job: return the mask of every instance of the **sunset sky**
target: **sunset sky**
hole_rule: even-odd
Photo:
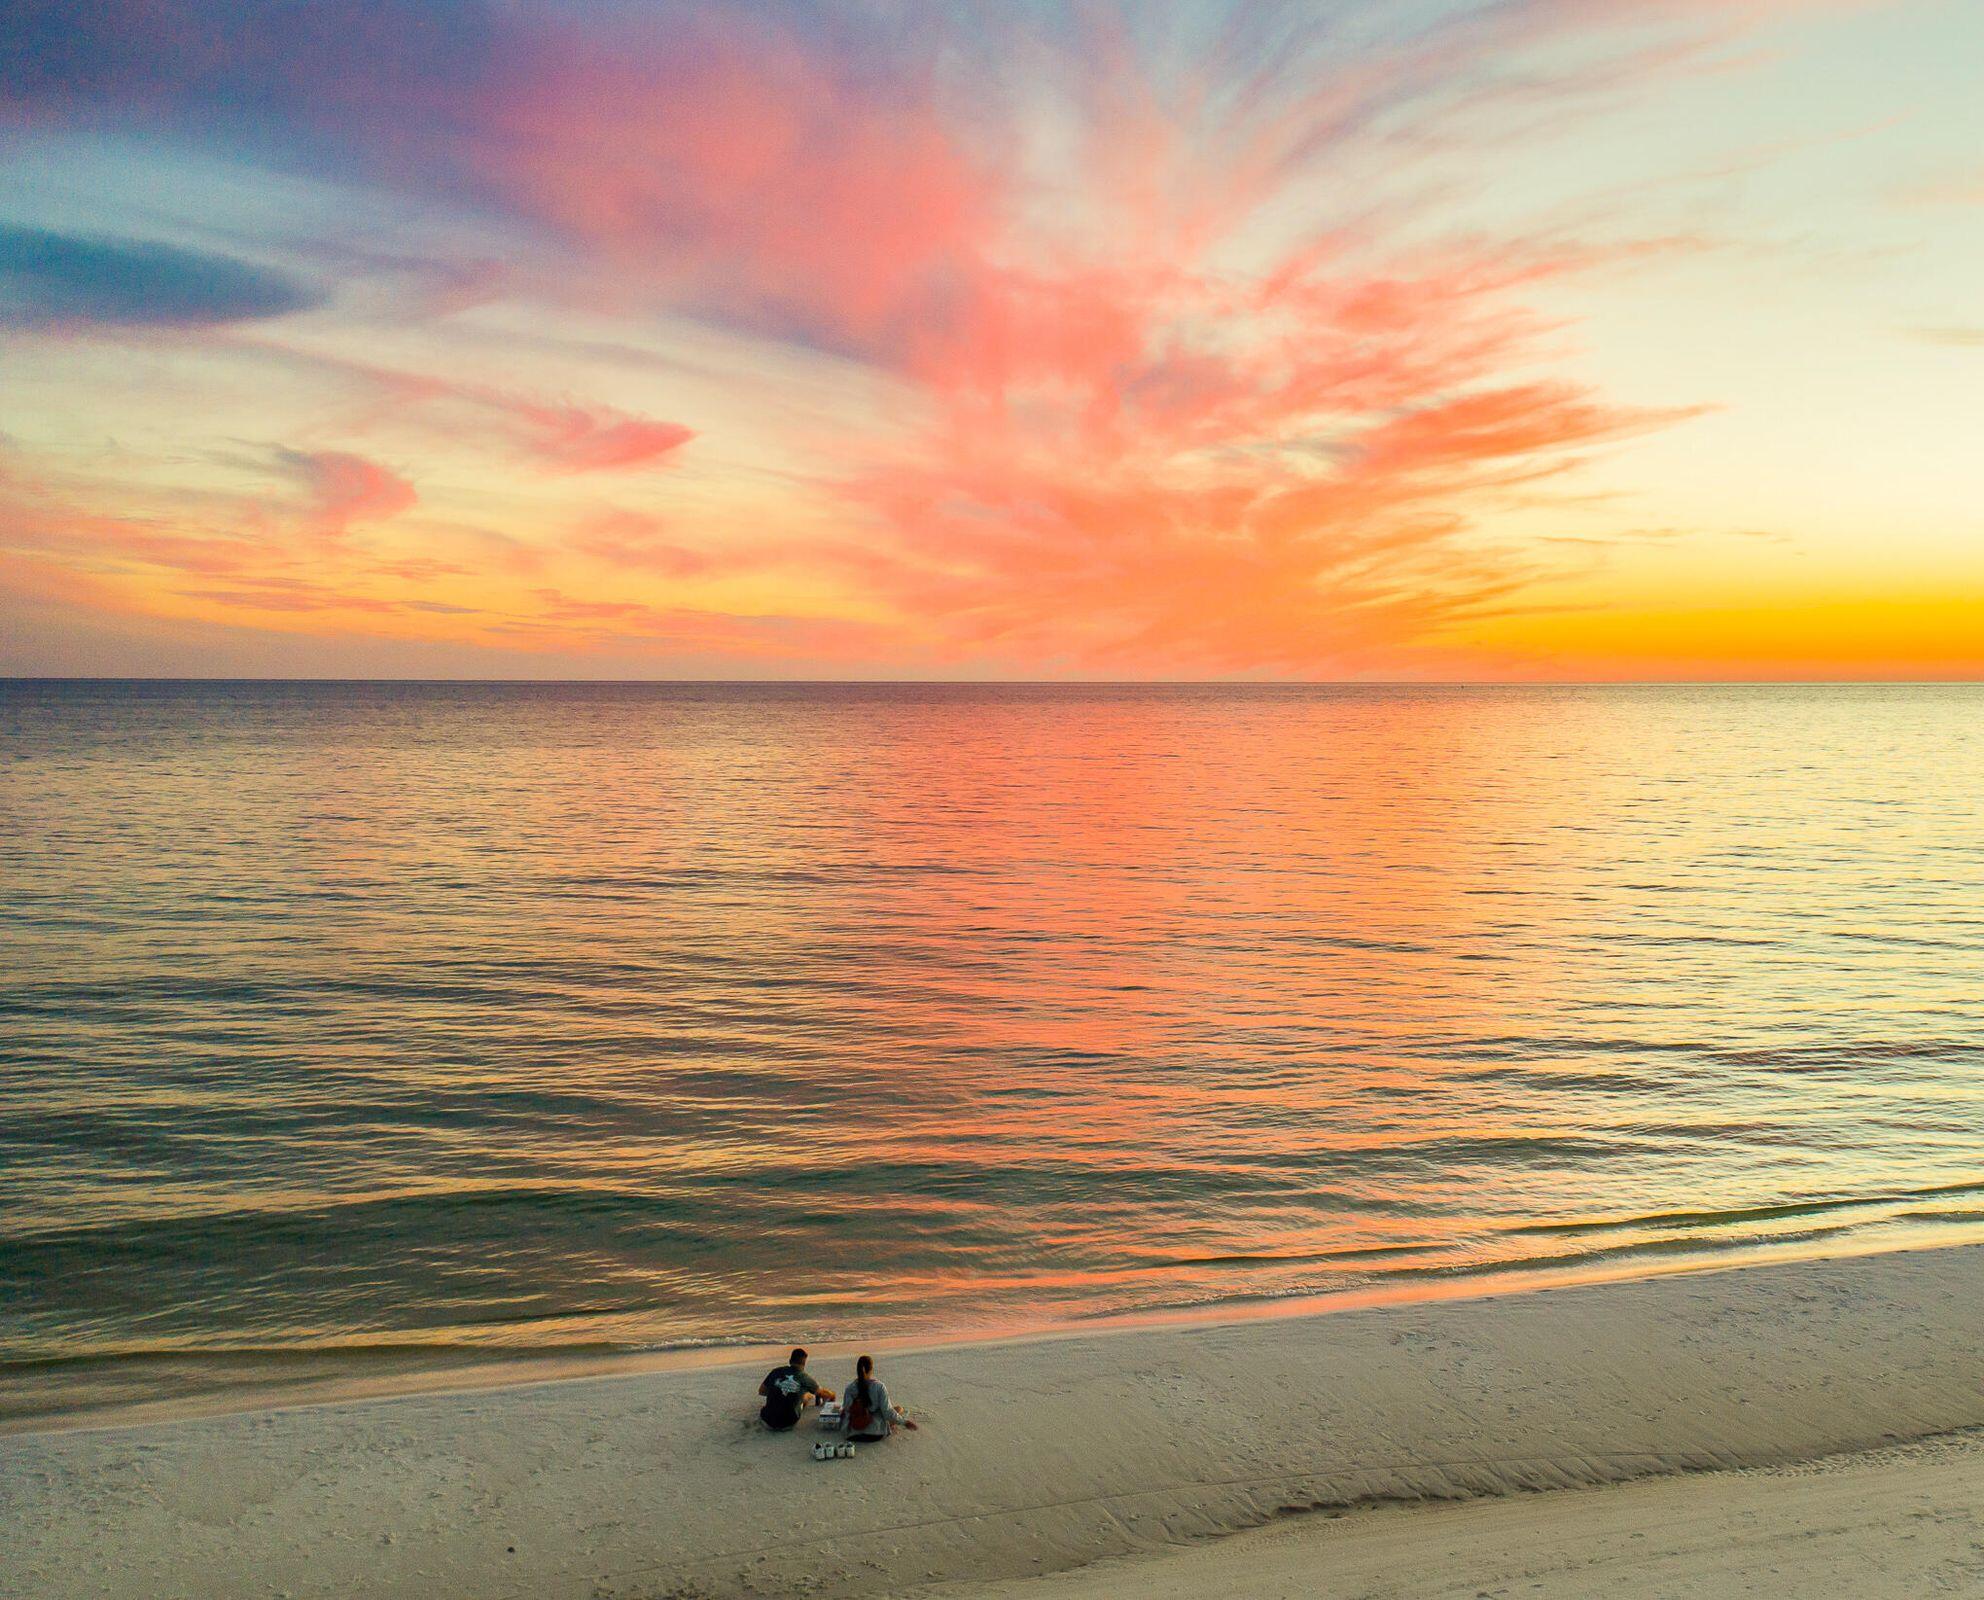
[[[0,38],[0,672],[123,675],[1532,679],[1984,676],[1984,7],[1973,0],[1185,0],[688,4],[641,0],[7,0]]]

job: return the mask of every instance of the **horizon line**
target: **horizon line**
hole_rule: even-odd
[[[323,685],[590,687],[903,687],[1016,688],[1429,689],[1875,687],[1984,687],[1984,676],[1950,678],[1790,678],[1446,679],[1020,678],[766,677],[762,678],[668,677],[639,678],[121,674],[13,674],[0,674],[0,684]]]

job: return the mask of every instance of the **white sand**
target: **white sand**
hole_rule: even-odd
[[[1946,1576],[1979,1589],[1978,1454],[1967,1447],[1893,1454],[1895,1443],[1984,1424],[1984,1246],[1748,1269],[1279,1320],[935,1349],[885,1358],[882,1375],[927,1426],[849,1461],[812,1463],[809,1432],[772,1437],[750,1421],[757,1371],[733,1365],[0,1439],[0,1594],[27,1596],[667,1596],[874,1594],[963,1579],[986,1596],[1587,1593],[1788,1593],[1825,1550],[1889,1573],[1911,1542],[1924,1560],[1894,1593],[1931,1593]],[[1283,1520],[1268,1532],[1202,1546],[1188,1541],[1272,1521],[1280,1510],[1588,1486],[1683,1470],[1753,1468],[1883,1447],[1891,1453],[1804,1476],[1721,1476],[1457,1507]],[[998,1583],[1154,1549],[1162,1553],[1014,1589]],[[1874,1592],[1867,1586],[1803,1583],[1811,1595]],[[839,1356],[814,1363],[828,1382],[845,1381]]]

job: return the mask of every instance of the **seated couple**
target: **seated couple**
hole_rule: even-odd
[[[917,1424],[890,1402],[885,1386],[873,1376],[873,1358],[863,1354],[857,1361],[855,1377],[844,1399],[843,1418],[847,1438],[854,1442],[874,1442],[884,1439],[899,1426],[915,1431]],[[805,1406],[835,1400],[834,1392],[822,1388],[806,1368],[808,1353],[802,1348],[793,1349],[788,1363],[773,1369],[760,1384],[758,1393],[766,1399],[759,1415],[765,1424],[778,1432],[794,1429]]]

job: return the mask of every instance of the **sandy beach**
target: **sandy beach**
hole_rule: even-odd
[[[897,1593],[929,1586],[984,1596],[1579,1593],[1680,1594],[1714,1578],[1730,1593],[1789,1593],[1799,1572],[1849,1557],[1866,1571],[1853,1592],[1917,1593],[1984,1581],[1984,1453],[1959,1431],[1984,1427],[1978,1349],[1984,1247],[1956,1247],[1305,1316],[937,1347],[884,1357],[883,1376],[926,1426],[848,1461],[812,1462],[809,1432],[773,1437],[752,1421],[756,1368],[732,1364],[46,1432],[0,1440],[0,1591],[10,1596],[698,1596]],[[837,1386],[852,1355],[821,1351],[813,1366]]]
[[[1973,1433],[1787,1467],[1692,1474],[1600,1488],[1441,1506],[1395,1507],[1291,1518],[1228,1539],[1101,1563],[1045,1579],[958,1587],[956,1594],[986,1600],[1284,1600],[1320,1595],[1368,1600],[1467,1600],[1518,1595],[1546,1600],[1691,1600],[1697,1596],[1850,1596],[1875,1600],[1984,1591],[1984,1436]]]

